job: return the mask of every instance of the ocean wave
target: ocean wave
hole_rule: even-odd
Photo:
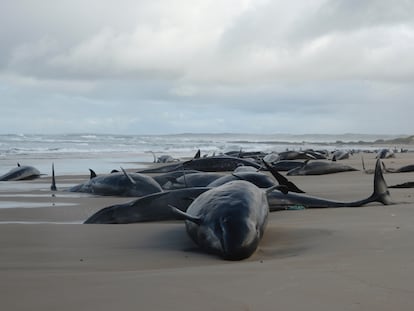
[[[29,134],[14,134],[0,135],[0,155],[41,154],[78,153],[84,154],[89,153],[141,153],[151,151],[156,153],[187,154],[191,155],[199,149],[205,154],[218,153],[237,150],[261,151],[270,152],[279,152],[288,149],[305,149],[309,148],[320,149],[350,149],[360,147],[360,141],[374,141],[380,139],[392,139],[396,136],[386,135],[348,134],[338,135],[325,135],[315,134],[303,135],[281,134],[268,135],[248,134],[194,134],[190,133],[169,135],[124,135],[84,133],[80,134],[45,135]],[[372,148],[368,144],[363,148]]]

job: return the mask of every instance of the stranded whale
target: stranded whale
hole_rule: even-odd
[[[162,192],[163,190],[159,184],[151,177],[143,174],[135,173],[128,173],[122,169],[122,172],[117,172],[101,176],[96,176],[92,170],[91,173],[91,179],[84,183],[75,186],[69,189],[70,192],[80,192],[108,196],[133,196],[138,197],[157,192]]]
[[[381,161],[378,159],[375,166],[374,183],[374,189],[372,194],[367,198],[360,200],[349,202],[342,202],[324,199],[301,194],[292,193],[284,194],[277,191],[271,191],[268,195],[269,204],[271,211],[283,210],[293,206],[300,206],[304,208],[323,208],[346,207],[359,207],[372,202],[379,202],[385,205],[392,204],[388,188],[383,176],[381,166]]]
[[[32,166],[21,166],[18,162],[17,167],[16,167],[12,169],[8,172],[1,176],[0,177],[0,181],[11,181],[24,180],[28,180],[38,178],[40,177],[40,171],[34,167]]]
[[[249,257],[255,252],[262,237],[266,226],[269,209],[266,192],[248,181],[236,180],[209,190],[199,195],[191,204],[185,212],[172,206],[173,211],[184,218],[186,226],[187,232],[194,242],[202,249],[210,253],[216,254],[228,260],[241,260]]]

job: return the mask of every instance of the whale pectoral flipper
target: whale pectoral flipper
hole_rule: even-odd
[[[202,224],[201,223],[201,218],[199,217],[193,216],[187,213],[180,210],[172,205],[169,204],[168,206],[171,208],[172,212],[176,214],[178,216],[182,217],[186,220],[190,221],[198,225]]]
[[[125,169],[121,167],[121,169],[124,174],[128,179],[131,183],[132,184],[136,184],[135,180],[124,170]]]
[[[305,193],[304,191],[300,189],[292,182],[282,175],[276,170],[268,163],[264,160],[263,161],[263,162],[265,166],[270,172],[273,176],[278,182],[281,186],[285,186],[288,190],[288,191],[300,193]]]

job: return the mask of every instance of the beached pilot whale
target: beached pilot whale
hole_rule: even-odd
[[[410,172],[414,172],[414,164],[407,165],[397,168],[386,168],[385,164],[383,162],[383,168],[385,172],[390,173],[401,173]]]
[[[188,234],[197,245],[204,250],[210,253],[216,254],[227,260],[241,260],[250,257],[256,250],[263,235],[266,226],[269,209],[266,192],[248,181],[236,180],[211,189],[201,194],[191,203],[186,212],[171,206],[172,210],[185,219],[186,229]]]
[[[178,170],[196,170],[206,172],[215,172],[232,171],[240,166],[251,166],[257,169],[262,168],[259,164],[250,160],[246,159],[223,155],[224,156],[214,156],[202,158],[194,158],[190,160],[183,162],[167,165],[160,167],[150,168],[139,171],[139,173],[163,173],[170,172]]]
[[[414,182],[406,182],[404,183],[398,184],[391,186],[388,187],[390,188],[414,188]]]
[[[149,194],[163,191],[160,185],[151,177],[143,174],[135,173],[128,173],[122,168],[122,172],[117,172],[101,176],[97,176],[91,169],[91,179],[84,183],[75,186],[69,189],[70,192],[77,192],[88,193],[107,196],[128,196],[137,197],[144,196]]]
[[[199,173],[199,171],[193,170],[177,170],[179,171],[174,171],[161,174],[154,176],[152,176],[158,183],[164,190],[164,188],[167,183],[175,181],[178,178],[184,175],[184,174],[188,176],[189,175],[195,173]]]
[[[16,167],[12,169],[8,172],[1,176],[0,177],[0,181],[9,181],[26,180],[35,179],[40,177],[40,171],[32,166],[21,166],[18,162],[17,167]]]
[[[381,161],[378,159],[376,163],[374,177],[374,188],[372,194],[367,198],[360,200],[349,202],[343,202],[324,199],[303,194],[291,193],[284,194],[277,191],[268,192],[268,198],[270,209],[270,211],[276,211],[286,209],[295,206],[299,206],[303,208],[324,208],[347,207],[359,207],[374,202],[379,202],[385,205],[392,204],[390,194],[386,183],[382,173],[381,165]]]
[[[183,211],[186,211],[189,205],[202,193],[212,188],[204,187],[195,187],[193,188],[186,188],[166,191],[150,194],[146,196],[140,197],[130,202],[108,206],[98,211],[89,217],[84,223],[87,224],[122,224],[157,221],[176,220],[182,219],[167,206],[171,205]]]
[[[268,175],[264,173],[258,172],[251,172],[247,171],[243,172],[234,172],[231,174],[227,174],[220,177],[211,182],[206,186],[212,187],[216,187],[234,180],[243,180],[248,181],[254,184],[260,188],[267,188],[271,187],[275,185],[275,181]]]
[[[174,179],[173,178],[168,182],[163,185],[163,189],[169,190],[185,188],[194,187],[203,187],[207,186],[212,182],[221,177],[225,174],[218,172],[197,172],[199,173],[186,174]]]
[[[356,171],[358,170],[347,165],[335,162],[315,161],[305,161],[303,166],[299,167],[293,169],[288,171],[287,174],[289,176],[319,175],[336,173],[350,171]]]

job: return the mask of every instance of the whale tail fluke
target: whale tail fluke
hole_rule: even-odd
[[[385,205],[393,204],[390,194],[388,190],[388,187],[384,178],[381,166],[382,164],[380,159],[377,159],[375,168],[374,177],[374,190],[372,194],[369,199],[372,202],[379,202]]]

